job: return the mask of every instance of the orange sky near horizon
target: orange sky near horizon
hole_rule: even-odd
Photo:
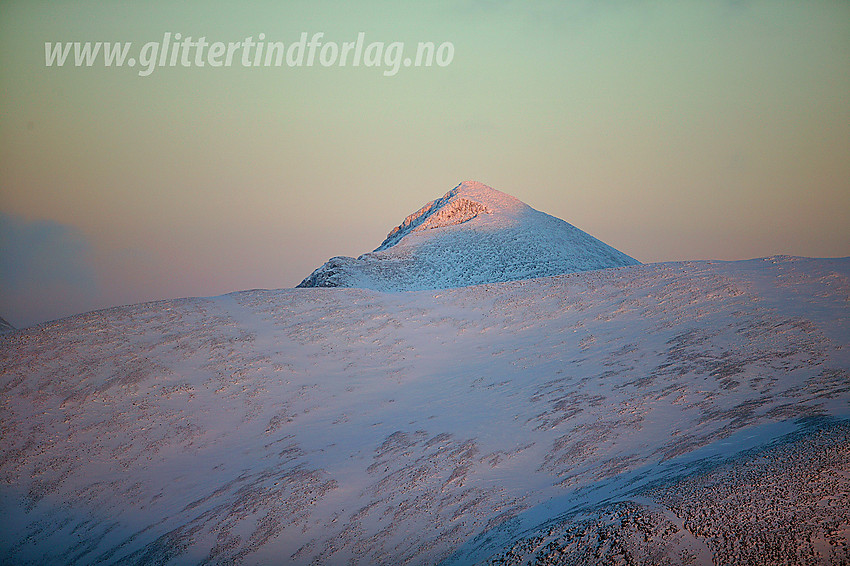
[[[643,262],[695,259],[731,260],[785,254],[820,257],[850,255],[850,6],[845,2],[542,2],[480,1],[395,4],[387,2],[248,2],[4,2],[0,11],[0,315],[19,327],[97,308],[179,296],[204,296],[251,288],[291,287],[333,255],[357,255],[374,249],[403,217],[467,179],[476,179],[574,225]],[[455,56],[447,66],[400,67],[394,76],[384,76],[385,67],[182,67],[158,67],[142,78],[138,67],[46,67],[44,42],[131,41],[134,56],[143,43],[160,41],[166,32],[230,43],[260,36],[292,45],[304,33],[323,32],[323,44],[350,42],[362,31],[370,42],[405,42],[405,55],[420,41],[451,42]]]

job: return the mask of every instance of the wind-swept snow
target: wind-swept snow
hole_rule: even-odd
[[[213,298],[164,301],[85,314],[0,336],[2,431],[0,438],[0,561],[17,564],[233,564],[467,564],[471,562],[557,564],[632,561],[636,563],[847,563],[850,471],[847,413],[850,406],[850,260],[814,260],[784,257],[733,263],[699,262],[642,265],[445,290],[387,294],[365,289],[298,289],[242,292]],[[457,227],[497,216],[498,203],[484,202],[486,209]],[[424,218],[401,239],[428,233]]]
[[[298,287],[357,287],[388,291],[400,291],[449,288],[638,264],[635,260],[564,221],[535,210],[515,198],[477,182],[467,181],[457,186],[444,196],[423,206],[390,232],[385,240],[375,251],[353,258],[340,256],[332,258],[300,283]]]

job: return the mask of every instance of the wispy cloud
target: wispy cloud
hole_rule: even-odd
[[[0,213],[0,310],[0,314],[17,326],[26,326],[52,318],[75,313],[85,309],[97,297],[97,284],[91,266],[91,247],[85,236],[75,227],[48,220],[28,220],[18,216]]]

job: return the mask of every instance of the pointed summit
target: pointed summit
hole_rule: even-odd
[[[389,291],[400,291],[447,288],[539,277],[640,263],[562,220],[535,210],[514,197],[475,181],[465,181],[442,197],[426,204],[392,229],[378,249],[357,258],[333,257],[300,283],[297,287],[358,287]]]

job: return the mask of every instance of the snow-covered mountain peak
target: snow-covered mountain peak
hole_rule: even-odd
[[[443,196],[424,205],[392,230],[378,248],[357,258],[334,257],[300,282],[299,287],[358,287],[389,291],[402,291],[459,287],[477,284],[531,278],[640,263],[562,220],[535,210],[514,197],[475,181],[467,181],[458,185]]]

